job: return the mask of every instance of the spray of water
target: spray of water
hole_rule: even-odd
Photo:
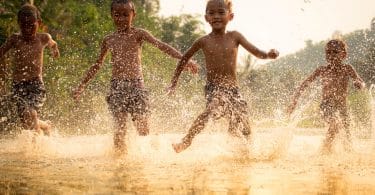
[[[0,175],[7,178],[12,185],[21,185],[15,189],[22,189],[22,185],[35,190],[52,186],[63,192],[67,190],[78,193],[103,192],[119,193],[129,191],[149,193],[154,191],[169,193],[217,193],[222,192],[245,193],[308,192],[312,193],[329,192],[342,188],[350,192],[355,192],[355,185],[368,185],[370,192],[375,188],[368,179],[375,175],[375,160],[369,147],[371,140],[354,140],[355,154],[336,154],[325,156],[319,155],[319,147],[324,137],[325,130],[301,130],[296,127],[300,114],[306,107],[301,105],[294,116],[288,121],[281,110],[276,110],[273,118],[268,120],[277,121],[278,126],[270,128],[258,126],[262,123],[254,121],[252,140],[249,144],[239,137],[230,136],[227,132],[228,123],[224,120],[210,122],[201,134],[196,137],[191,146],[184,152],[176,154],[170,144],[180,141],[193,120],[204,106],[193,102],[202,100],[201,96],[192,97],[191,103],[178,96],[180,103],[170,106],[171,115],[155,110],[150,118],[151,134],[146,137],[138,136],[130,120],[127,139],[128,155],[117,157],[113,151],[113,141],[112,132],[86,135],[66,135],[57,129],[52,137],[36,137],[29,131],[24,131],[14,139],[0,139]],[[102,131],[102,129],[111,129],[112,122],[97,119],[111,118],[109,112],[100,112],[90,124],[88,132]],[[19,177],[33,178],[26,183],[14,184]],[[327,182],[338,183],[336,187],[327,184]],[[57,186],[47,181],[61,182]],[[361,176],[361,180],[356,179],[357,175]],[[351,182],[346,186],[342,186],[346,182]]]
[[[371,99],[371,114],[372,126],[372,130],[371,134],[372,142],[374,145],[373,147],[375,151],[375,85],[373,84],[372,83],[369,89],[369,91]]]

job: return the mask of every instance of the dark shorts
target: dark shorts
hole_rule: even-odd
[[[237,87],[230,88],[219,86],[212,84],[208,83],[205,87],[205,94],[207,101],[206,107],[212,111],[213,116],[214,120],[219,118],[224,117],[231,119],[235,116],[237,117],[239,116],[243,117],[248,115],[248,105],[246,101],[241,96]]]
[[[134,114],[139,115],[144,115],[149,113],[149,93],[145,88],[141,88],[136,84],[140,82],[139,80],[124,80],[113,79],[111,82],[110,91],[106,99],[109,106],[110,111],[114,114],[121,113],[128,113],[134,115]]]
[[[46,91],[43,82],[38,79],[34,80],[28,81],[14,82],[13,81],[12,88],[12,97],[16,103],[18,110],[19,114],[23,114],[26,109],[30,109],[31,108],[37,110],[42,107],[46,99]]]

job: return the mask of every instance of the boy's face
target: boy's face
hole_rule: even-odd
[[[20,16],[19,23],[20,28],[22,35],[22,36],[27,37],[31,37],[36,35],[37,31],[37,30],[39,26],[40,21],[37,19],[35,15],[31,14],[26,14],[21,17]]]
[[[233,19],[233,13],[230,13],[227,8],[224,2],[222,1],[210,1],[207,5],[206,9],[206,13],[205,17],[206,21],[210,24],[212,28],[217,30],[224,29],[229,21]]]
[[[112,12],[111,14],[115,24],[118,30],[124,30],[130,28],[134,17],[135,17],[134,9],[130,3],[125,3],[127,4],[121,3],[117,3],[112,6]]]
[[[328,47],[326,50],[326,58],[327,62],[336,64],[343,61],[346,57],[347,53],[344,49],[336,47]]]

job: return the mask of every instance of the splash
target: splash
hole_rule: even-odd
[[[354,139],[354,153],[336,153],[325,156],[320,155],[320,145],[324,137],[325,129],[300,129],[295,126],[301,117],[295,116],[288,121],[280,110],[276,110],[273,119],[263,119],[276,121],[277,126],[271,128],[262,126],[262,121],[255,121],[250,144],[240,137],[231,136],[227,133],[228,123],[223,120],[208,123],[204,131],[194,139],[191,147],[181,153],[176,154],[170,144],[180,141],[199,109],[192,109],[193,104],[182,102],[179,110],[177,115],[184,115],[184,121],[155,112],[151,118],[151,135],[144,137],[139,137],[130,122],[126,142],[129,154],[117,157],[113,151],[113,136],[111,132],[91,135],[66,135],[57,129],[51,137],[36,137],[29,131],[24,131],[15,138],[0,138],[0,193],[24,193],[40,191],[47,193],[122,193],[136,192],[140,193],[183,194],[193,193],[202,194],[231,193],[235,194],[294,193],[333,193],[338,190],[349,193],[357,193],[359,189],[355,186],[364,186],[361,190],[370,194],[375,192],[375,187],[371,179],[375,176],[375,159],[369,146],[373,140]],[[92,120],[88,132],[100,132],[109,125],[102,120]],[[108,112],[94,116],[108,118]],[[301,112],[306,107],[302,106],[297,112]]]
[[[373,145],[374,151],[375,149],[375,85],[373,84],[372,84],[369,89],[369,91],[371,99],[371,112],[372,128],[371,137]]]

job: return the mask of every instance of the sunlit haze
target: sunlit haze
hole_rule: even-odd
[[[375,16],[375,0],[273,0],[252,1],[248,0],[233,0],[233,11],[235,15],[234,20],[228,25],[228,30],[236,30],[240,32],[251,42],[258,47],[264,50],[275,48],[279,50],[281,55],[286,55],[304,47],[306,39],[315,42],[330,38],[335,31],[339,31],[344,34],[359,29],[370,28],[371,19]],[[160,0],[161,8],[161,15],[166,16],[184,14],[199,14],[201,19],[205,25],[205,31],[209,32],[210,28],[204,21],[204,14],[206,1],[202,0]]]

